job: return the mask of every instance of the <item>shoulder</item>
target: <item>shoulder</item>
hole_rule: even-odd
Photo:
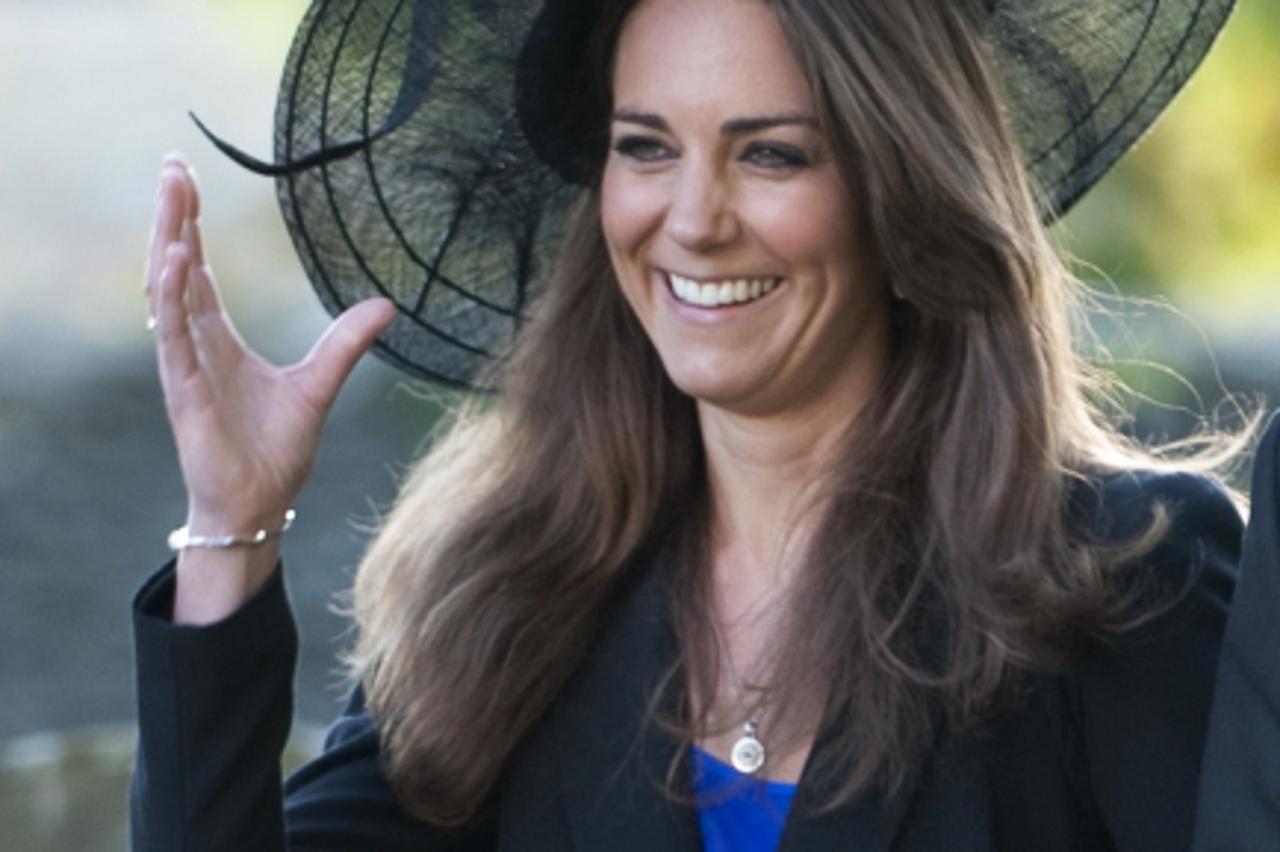
[[[1068,681],[1094,710],[1109,709],[1094,718],[1111,717],[1110,710],[1143,708],[1129,720],[1149,722],[1175,705],[1197,714],[1207,709],[1222,640],[1236,582],[1244,528],[1242,516],[1225,489],[1209,477],[1195,474],[1134,471],[1100,478],[1072,498],[1085,537],[1103,546],[1123,547],[1155,529],[1155,541],[1109,569],[1109,591],[1114,597],[1114,626],[1091,633],[1066,673]]]
[[[1075,482],[1070,492],[1070,505],[1074,517],[1093,538],[1106,542],[1119,541],[1142,533],[1161,512],[1169,518],[1168,540],[1173,543],[1200,536],[1240,538],[1244,525],[1240,512],[1225,489],[1215,480],[1205,475],[1192,473],[1170,473],[1146,470],[1132,470]]]
[[[1189,596],[1183,603],[1194,604],[1196,600],[1211,607],[1224,618],[1229,605],[1244,536],[1244,519],[1229,493],[1215,480],[1202,474],[1137,470],[1111,474],[1075,484],[1069,497],[1074,526],[1084,541],[1117,548],[1139,540],[1154,527],[1154,539],[1145,551],[1119,568],[1115,578],[1121,593],[1133,597],[1135,605],[1167,605]]]

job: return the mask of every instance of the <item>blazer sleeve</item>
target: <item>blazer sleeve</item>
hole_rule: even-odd
[[[1137,852],[1183,852],[1190,847],[1203,748],[1223,632],[1235,584],[1243,524],[1238,509],[1222,489],[1206,478],[1193,475],[1127,474],[1108,481],[1101,496],[1102,526],[1115,541],[1145,530],[1158,504],[1166,509],[1171,523],[1165,537],[1143,561],[1122,576],[1135,615],[1146,613],[1147,619],[1118,638],[1091,643],[1070,677],[1089,786],[1101,818],[1118,850]]]
[[[199,627],[174,625],[171,619],[174,583],[172,562],[140,588],[133,609],[139,742],[130,796],[131,839],[134,852],[201,852],[307,850],[458,852],[494,848],[492,819],[483,815],[464,828],[447,831],[407,815],[392,793],[383,772],[377,733],[358,689],[327,735],[322,755],[281,784],[280,758],[289,732],[293,709],[292,683],[297,655],[297,635],[280,568],[252,599],[221,623]]]

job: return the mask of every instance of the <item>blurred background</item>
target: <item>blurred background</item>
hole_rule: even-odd
[[[183,150],[197,167],[205,190],[205,233],[229,310],[250,343],[278,362],[299,359],[328,322],[301,272],[279,218],[271,184],[228,163],[199,136],[185,114],[190,109],[244,150],[269,157],[276,81],[304,0],[0,0],[0,355],[0,818],[7,850],[124,849],[124,785],[131,759],[133,706],[129,601],[138,584],[165,561],[164,535],[184,517],[183,491],[157,385],[142,293],[143,260],[159,164],[167,150]],[[1280,0],[1244,0],[1217,48],[1162,122],[1058,229],[1057,236],[1113,315],[1096,317],[1095,328],[1111,364],[1137,392],[1131,430],[1144,437],[1176,438],[1199,416],[1231,418],[1228,394],[1280,396]],[[375,509],[392,499],[396,477],[413,458],[437,408],[431,390],[410,386],[383,363],[366,358],[339,399],[285,548],[289,582],[304,641],[297,706],[300,753],[314,746],[314,733],[336,713],[343,691],[332,662],[346,626],[327,609],[332,595],[347,585]]]

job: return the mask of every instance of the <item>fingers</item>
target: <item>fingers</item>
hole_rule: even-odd
[[[156,293],[161,275],[165,267],[167,248],[179,239],[186,205],[180,173],[167,164],[162,171],[156,210],[151,233],[145,275],[145,288],[150,316],[156,316]]]
[[[187,218],[181,225],[181,240],[188,250],[190,259],[187,304],[190,314],[193,335],[198,353],[217,368],[226,366],[242,354],[244,346],[223,308],[212,269],[206,261],[198,216],[200,205],[194,170],[188,169],[184,176],[187,190]]]
[[[199,222],[201,202],[195,170],[178,154],[169,154],[163,162],[155,223],[153,227],[147,265],[146,288],[151,318],[157,317],[157,293],[159,279],[165,267],[167,252],[172,245],[180,242],[186,246],[190,278],[187,294],[188,308],[198,334],[211,336],[216,344],[224,343],[224,338],[235,336],[225,317],[212,272],[207,263]]]
[[[178,153],[166,155],[162,165],[155,215],[151,232],[147,258],[144,288],[150,317],[156,318],[158,282],[165,266],[165,259],[169,246],[179,240],[186,241],[191,250],[192,262],[199,267],[205,264],[204,250],[197,223],[200,210],[200,199],[194,170]]]
[[[186,212],[188,221],[198,221],[201,213],[201,202],[198,177],[195,168],[178,155],[170,155],[165,162],[175,164],[179,166],[187,179],[188,187],[188,207]],[[195,259],[202,260],[203,255],[198,255]]]
[[[191,275],[190,308],[194,317],[201,319],[222,315],[222,305],[219,297],[211,268],[204,262],[200,240],[198,223],[188,220],[182,227],[182,242],[187,247],[191,261]]]
[[[190,382],[199,372],[199,364],[194,343],[189,329],[185,296],[190,268],[190,250],[182,243],[172,243],[164,255],[164,270],[159,277],[157,289],[157,323],[155,334],[161,379],[167,401],[173,407],[178,402],[181,386]]]
[[[192,316],[199,321],[222,315],[222,306],[211,269],[207,263],[199,221],[201,203],[195,170],[175,155],[170,155],[165,161],[165,173],[172,176],[179,186],[179,198],[176,203],[181,210],[182,217],[178,224],[178,237],[186,246],[189,253],[191,274],[192,278],[189,297]]]
[[[332,404],[340,388],[361,356],[370,348],[377,336],[396,317],[396,307],[388,299],[378,298],[364,301],[348,309],[332,323],[304,360],[295,369],[308,394],[326,411]]]
[[[191,254],[192,259],[189,267],[187,301],[193,337],[198,355],[216,374],[230,369],[245,353],[246,348],[222,307],[211,269],[206,265],[197,265],[191,243],[184,241],[184,245]]]
[[[197,218],[189,218],[182,223],[181,236],[183,241],[187,243],[192,252],[192,260],[194,266],[202,267],[207,265],[201,229]]]
[[[201,208],[201,198],[198,180],[194,167],[184,164],[183,174],[186,193],[186,215],[183,225],[183,237],[192,250],[192,261],[194,266],[202,267],[207,265],[201,230],[199,224]]]

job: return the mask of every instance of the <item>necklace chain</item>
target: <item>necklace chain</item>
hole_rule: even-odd
[[[751,713],[744,724],[741,736],[734,742],[730,756],[730,761],[734,769],[744,774],[753,775],[764,766],[767,754],[764,744],[759,735],[759,726],[756,719],[756,714]],[[741,701],[749,689],[734,664],[726,641],[720,642],[721,656],[735,693],[735,701]]]

